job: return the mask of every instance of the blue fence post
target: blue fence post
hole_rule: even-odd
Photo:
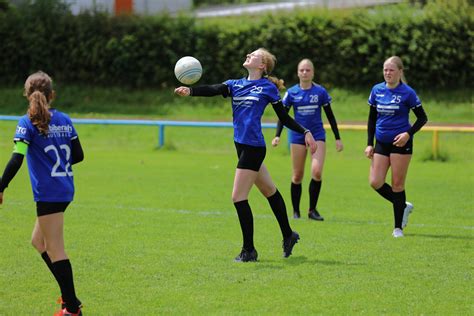
[[[165,138],[164,131],[165,133],[164,129],[166,127],[162,124],[160,124],[159,127],[159,141],[158,148],[160,148],[164,146],[164,136]]]

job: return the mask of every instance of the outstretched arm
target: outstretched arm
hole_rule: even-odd
[[[182,96],[205,96],[209,97],[212,96],[221,95],[226,98],[230,93],[227,85],[223,84],[215,84],[213,85],[204,85],[193,87],[187,87],[183,86],[179,87],[174,90],[175,94]]]

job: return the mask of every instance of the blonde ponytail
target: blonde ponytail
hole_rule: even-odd
[[[281,90],[285,89],[284,82],[285,81],[274,76],[270,76],[276,64],[277,60],[275,56],[266,49],[262,47],[258,49],[262,54],[263,63],[265,64],[265,68],[263,73],[264,77],[265,77],[275,84],[278,89]]]
[[[284,84],[284,80],[282,79],[280,79],[274,76],[266,76],[266,78],[272,82],[272,83],[276,85],[276,87],[280,90],[284,90],[285,88]]]

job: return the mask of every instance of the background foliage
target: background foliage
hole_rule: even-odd
[[[422,6],[406,4],[354,10],[326,10],[318,9],[261,16],[241,16],[222,19],[200,20],[188,15],[176,16],[112,16],[99,12],[87,12],[74,16],[59,0],[43,0],[17,8],[9,7],[0,12],[0,36],[2,40],[0,51],[0,85],[21,84],[29,73],[41,69],[49,73],[58,81],[66,83],[86,82],[91,84],[139,87],[165,87],[176,84],[172,67],[181,56],[192,55],[201,60],[204,68],[202,83],[221,82],[225,79],[239,77],[244,73],[241,64],[246,53],[262,46],[272,51],[280,60],[274,75],[294,83],[296,63],[304,56],[313,59],[317,68],[317,80],[329,87],[374,84],[381,76],[381,66],[386,57],[396,54],[404,59],[409,82],[416,87],[468,87],[472,81],[473,57],[472,39],[474,14],[471,6],[466,0],[434,1]]]

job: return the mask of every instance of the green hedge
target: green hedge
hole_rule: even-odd
[[[309,10],[286,14],[275,14],[256,17],[233,17],[222,19],[201,20],[188,16],[171,17],[167,16],[126,16],[114,17],[98,12],[88,12],[75,16],[57,0],[39,0],[32,4],[0,11],[0,85],[21,84],[29,73],[41,69],[49,73],[58,81],[65,83],[87,83],[105,86],[112,85],[139,87],[168,87],[178,84],[173,74],[174,63],[183,55],[192,55],[200,59],[204,69],[202,83],[219,82],[244,75],[242,64],[246,53],[262,46],[273,52],[279,60],[274,74],[284,79],[290,84],[296,82],[296,64],[303,57],[311,58],[315,62],[317,80],[328,86],[366,86],[382,80],[382,64],[385,58],[395,54],[401,56],[405,63],[407,80],[415,87],[469,87],[473,81],[473,10],[466,0],[440,0],[429,3],[422,8],[406,4],[359,10]]]

